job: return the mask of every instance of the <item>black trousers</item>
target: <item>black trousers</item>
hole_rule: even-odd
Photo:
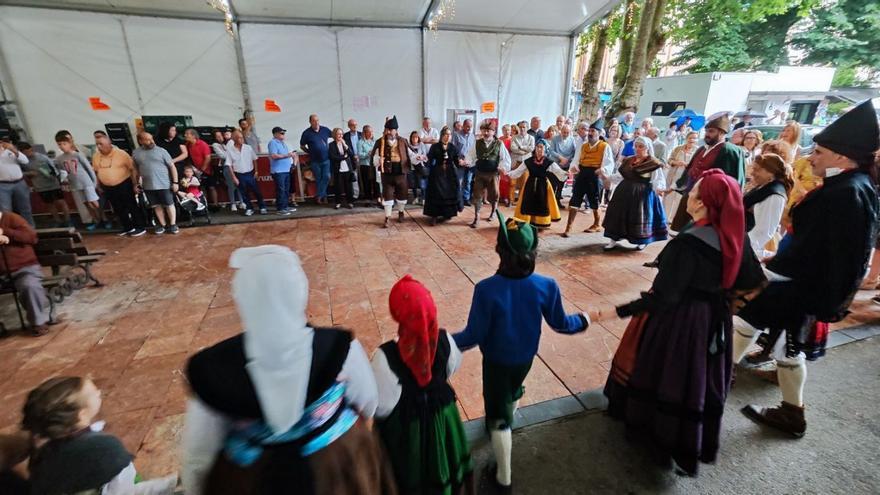
[[[371,165],[366,166],[362,165],[358,167],[358,168],[361,179],[360,199],[363,201],[373,201],[379,198],[380,194],[376,174],[377,172],[375,167]]]
[[[347,172],[335,172],[333,177],[335,188],[335,200],[336,204],[354,204],[352,177],[353,172],[349,171]],[[342,200],[344,196],[345,201]]]
[[[110,203],[121,224],[124,232],[133,229],[144,229],[146,225],[146,221],[143,210],[138,207],[135,197],[133,186],[130,180],[126,180],[115,186],[102,186],[103,191],[106,198]]]

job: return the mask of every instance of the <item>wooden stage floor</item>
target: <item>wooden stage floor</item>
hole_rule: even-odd
[[[339,325],[353,330],[370,352],[397,332],[386,305],[390,288],[402,275],[410,273],[432,291],[439,308],[441,326],[453,332],[464,328],[475,283],[494,273],[498,260],[494,250],[498,222],[481,222],[480,229],[467,229],[471,211],[442,226],[430,227],[419,211],[409,211],[405,222],[381,229],[382,213],[368,213],[184,229],[179,235],[125,239],[109,235],[88,236],[88,246],[110,252],[94,269],[106,286],[81,290],[59,307],[65,322],[40,339],[16,335],[0,341],[0,432],[14,431],[20,421],[20,409],[27,392],[46,378],[62,374],[91,375],[105,394],[102,415],[109,431],[120,436],[129,450],[136,454],[136,466],[146,478],[176,471],[187,391],[181,371],[188,357],[196,351],[241,331],[230,291],[231,270],[227,268],[228,257],[236,247],[275,243],[294,248],[302,258],[310,280],[310,318],[314,325]],[[649,287],[654,271],[641,266],[662,248],[662,242],[642,252],[626,251],[603,254],[601,234],[578,234],[569,239],[560,238],[561,223],[540,235],[538,272],[558,279],[568,311],[586,310],[596,303],[625,303]],[[545,328],[538,357],[526,382],[525,406],[601,387],[626,321],[594,324],[585,334],[562,336]],[[463,367],[452,380],[465,418],[473,419],[483,416],[479,351],[466,352]],[[877,319],[878,314],[868,299],[873,293],[860,293],[853,316],[836,327],[852,326]],[[575,231],[580,233],[592,218],[580,214]]]

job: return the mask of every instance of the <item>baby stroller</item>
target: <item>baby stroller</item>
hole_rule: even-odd
[[[177,210],[178,224],[185,222],[187,227],[191,227],[195,225],[195,221],[196,217],[204,217],[208,225],[212,224],[212,220],[208,204],[207,195],[204,186],[199,185],[199,190],[201,193],[197,198],[189,199],[182,199],[178,194],[174,194],[175,202],[175,206]]]

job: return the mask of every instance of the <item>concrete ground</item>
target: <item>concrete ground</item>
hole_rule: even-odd
[[[624,440],[624,426],[598,410],[521,429],[514,433],[513,467],[515,494],[657,493],[714,494],[880,494],[880,361],[880,336],[833,348],[823,360],[808,364],[809,377],[805,392],[808,427],[806,437],[796,440],[754,424],[741,415],[739,409],[748,403],[772,404],[781,400],[777,388],[741,371],[726,406],[721,450],[716,464],[702,466],[697,478],[682,477],[656,466],[644,448]],[[475,444],[476,461],[484,465],[491,456],[491,448],[484,438]],[[480,493],[488,493],[485,481],[481,480]]]

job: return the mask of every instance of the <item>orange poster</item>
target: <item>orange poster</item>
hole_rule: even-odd
[[[281,111],[280,107],[274,100],[270,99],[266,99],[264,102],[264,110],[267,112],[280,113]]]
[[[110,110],[110,106],[105,103],[101,101],[100,97],[89,97],[88,99],[92,110],[97,111],[106,111]]]
[[[496,104],[493,100],[492,102],[486,102],[482,103],[481,108],[481,113],[494,113],[496,108]]]

